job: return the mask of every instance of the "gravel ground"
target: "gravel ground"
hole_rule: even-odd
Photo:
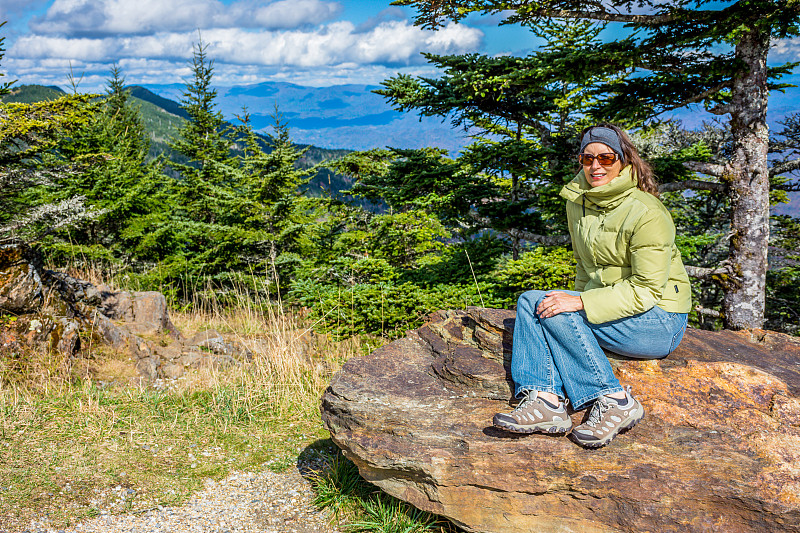
[[[234,533],[244,532],[275,533],[339,533],[338,529],[330,523],[327,513],[320,511],[311,503],[314,495],[310,485],[296,466],[285,472],[237,473],[217,482],[208,481],[205,488],[181,507],[159,507],[135,514],[101,515],[66,529],[54,529],[46,523],[32,523],[25,531],[29,533]]]

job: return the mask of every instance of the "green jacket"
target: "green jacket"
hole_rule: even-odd
[[[567,200],[567,216],[577,267],[575,290],[581,291],[581,296],[589,322],[598,324],[644,312],[657,305],[667,312],[689,313],[691,305],[691,293],[689,281],[678,250],[674,243],[675,229],[671,216],[659,199],[637,188],[631,176],[631,167],[627,166],[610,183],[594,188],[589,185],[582,170],[559,194]]]

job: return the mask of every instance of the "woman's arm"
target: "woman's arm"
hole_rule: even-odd
[[[575,222],[573,219],[573,213],[568,207],[566,211],[568,224],[567,224],[572,244],[573,254],[576,261],[576,275],[574,285],[574,291],[583,291],[586,284],[589,280],[589,278],[582,261],[577,252],[574,244],[575,242],[574,228]]]

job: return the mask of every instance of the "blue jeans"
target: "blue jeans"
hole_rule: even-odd
[[[536,312],[537,307],[548,291],[531,290],[522,294],[518,300],[513,339],[511,370],[517,396],[528,390],[547,392],[568,398],[576,411],[599,397],[623,390],[603,350],[608,350],[627,357],[646,359],[663,358],[673,351],[683,338],[689,316],[685,313],[670,313],[657,307],[640,314],[600,324],[591,324],[583,311],[562,313],[546,319],[540,318]],[[573,291],[562,291],[575,296],[581,293]]]

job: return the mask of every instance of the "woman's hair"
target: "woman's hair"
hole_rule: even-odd
[[[644,160],[640,156],[627,133],[616,125],[608,123],[602,123],[585,128],[580,135],[581,140],[590,129],[597,127],[607,128],[613,130],[618,136],[624,157],[624,163],[632,166],[633,175],[637,182],[637,187],[641,190],[657,197],[659,196],[658,184],[653,172],[652,167]]]

